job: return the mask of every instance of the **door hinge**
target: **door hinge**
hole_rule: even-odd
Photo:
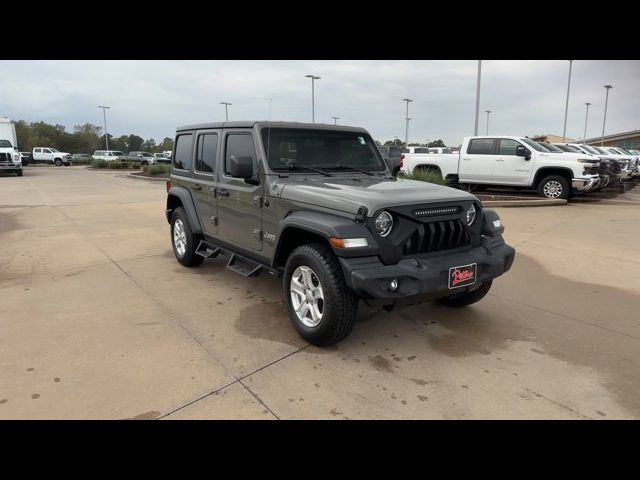
[[[253,197],[253,205],[258,207],[262,207],[262,197],[261,195],[257,195]]]
[[[218,220],[216,216],[211,216],[210,218],[210,222],[215,226],[219,225],[218,224]]]
[[[253,235],[257,240],[262,241],[262,230],[258,229],[253,229]]]

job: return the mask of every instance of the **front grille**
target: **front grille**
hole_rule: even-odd
[[[9,162],[12,163],[12,158],[10,154],[3,152],[1,152],[0,155],[0,162],[5,163]]]
[[[415,231],[404,244],[403,249],[403,256],[427,253],[431,253],[460,248],[470,244],[470,237],[465,226],[460,219],[450,220],[431,222],[418,225]]]
[[[584,168],[584,174],[587,175],[597,174],[598,172],[598,167],[594,166],[588,166]]]
[[[602,175],[606,175],[608,171],[608,166],[605,164],[601,164],[599,168],[598,169],[598,174]]]
[[[453,215],[459,213],[461,207],[457,206],[451,207],[443,207],[429,208],[417,209],[412,212],[414,216],[421,218],[424,217],[431,217],[438,216]]]

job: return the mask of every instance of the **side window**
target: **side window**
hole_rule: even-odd
[[[173,165],[175,169],[189,170],[191,169],[192,159],[192,146],[193,134],[185,134],[179,135],[176,139],[175,154]]]
[[[43,153],[48,153],[46,154],[53,153],[48,149],[43,149]]]
[[[500,139],[500,143],[499,154],[502,155],[507,155],[516,156],[516,148],[521,144],[515,140],[509,139]]]
[[[211,173],[215,171],[216,160],[217,158],[218,136],[216,133],[206,133],[198,136],[198,142],[196,160],[196,170],[200,172]]]
[[[40,154],[42,151],[42,149],[40,148],[36,148],[35,151],[35,153]]]
[[[250,134],[231,134],[226,137],[225,171],[228,175],[230,172],[230,158],[233,156],[250,156],[253,160],[254,172],[257,172],[257,163],[253,139]]]
[[[478,154],[491,155],[495,154],[494,143],[495,143],[494,139],[472,139],[469,144],[467,151],[468,154]]]

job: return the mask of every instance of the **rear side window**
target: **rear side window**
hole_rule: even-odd
[[[521,144],[515,140],[509,139],[500,139],[500,143],[499,152],[500,155],[509,155],[516,156],[516,148]]]
[[[177,136],[176,140],[175,153],[173,165],[175,169],[190,170],[192,165],[192,152],[193,134],[185,134]]]
[[[252,136],[249,134],[229,134],[226,139],[225,169],[225,173],[230,174],[230,158],[233,156],[248,156],[252,157],[254,166],[254,173],[256,170],[256,158],[254,145]]]
[[[495,153],[494,145],[495,143],[494,139],[472,139],[469,144],[467,152],[469,154],[482,154],[491,155]]]
[[[217,160],[218,137],[217,133],[208,133],[206,134],[202,134],[198,136],[198,142],[196,158],[196,171],[210,173],[215,172],[216,158]]]

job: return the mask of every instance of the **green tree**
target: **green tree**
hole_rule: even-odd
[[[156,147],[156,151],[160,152],[173,150],[174,142],[173,138],[167,137],[165,137],[162,142]]]
[[[142,144],[142,148],[144,151],[151,152],[156,148],[156,144],[155,139],[151,138],[147,140]]]
[[[20,120],[15,123],[16,134],[19,147],[21,151],[32,151],[33,147],[33,134],[32,130],[31,125],[24,121],[25,120]]]
[[[428,147],[446,147],[445,143],[440,139],[438,139],[438,140],[430,142],[428,145]]]
[[[141,137],[134,134],[130,134],[127,138],[126,143],[126,149],[128,152],[135,151],[139,151],[143,149],[144,139]]]

